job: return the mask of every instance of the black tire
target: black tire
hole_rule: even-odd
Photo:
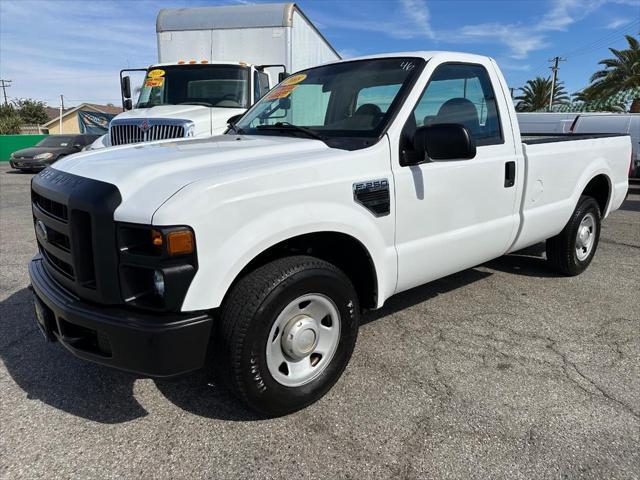
[[[292,256],[275,260],[249,273],[236,283],[223,303],[221,311],[218,345],[220,349],[220,373],[234,394],[250,408],[268,416],[281,416],[301,409],[316,401],[326,394],[339,378],[350,360],[357,338],[360,314],[358,300],[354,287],[346,275],[332,264],[310,256]],[[322,294],[333,301],[340,316],[340,335],[335,353],[320,375],[304,385],[293,387],[284,386],[273,378],[268,369],[266,358],[266,350],[272,326],[282,310],[300,296],[313,293]]]
[[[601,228],[601,216],[599,206],[594,198],[587,196],[581,196],[579,201],[570,219],[560,234],[547,240],[546,243],[546,250],[547,260],[551,267],[559,273],[568,276],[574,276],[583,272],[590,264],[594,256],[598,246]],[[578,258],[576,251],[577,234],[582,221],[589,214],[593,215],[595,222],[593,236],[594,234],[593,244],[586,258],[582,259]]]

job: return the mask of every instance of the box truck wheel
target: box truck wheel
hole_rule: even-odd
[[[583,272],[589,265],[597,249],[601,227],[601,220],[599,206],[594,198],[587,196],[582,196],[568,223],[560,234],[546,241],[546,252],[548,261],[555,270],[565,275],[574,276]]]
[[[340,377],[350,358],[356,342],[360,314],[356,292],[349,278],[332,264],[310,256],[292,256],[275,260],[254,270],[239,280],[229,293],[222,306],[219,341],[222,357],[221,373],[234,393],[251,408],[269,416],[285,415],[305,407],[322,397]]]

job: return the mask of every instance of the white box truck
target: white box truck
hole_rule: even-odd
[[[156,23],[159,63],[142,70],[147,72],[134,109],[132,102],[130,81],[125,69],[121,73],[121,81],[124,112],[112,120],[108,134],[96,141],[90,149],[120,145],[185,137],[216,135],[224,132],[229,118],[243,113],[287,73],[340,59],[339,55],[318,30],[294,3],[268,4],[168,9],[159,10]]]

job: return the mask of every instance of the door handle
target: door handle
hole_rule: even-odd
[[[507,188],[511,187],[515,185],[515,180],[516,166],[515,161],[509,161],[505,163],[505,172],[504,187]]]

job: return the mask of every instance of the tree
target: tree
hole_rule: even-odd
[[[25,124],[30,124],[41,125],[48,122],[49,118],[46,112],[46,103],[44,102],[31,99],[19,99],[14,102],[18,114]]]
[[[530,112],[544,110],[548,108],[551,91],[551,87],[552,81],[550,77],[545,78],[537,77],[533,80],[528,80],[525,86],[520,88],[522,95],[515,97],[516,102],[516,110],[523,112]],[[566,93],[562,82],[556,82],[554,89],[553,105],[567,104],[569,99]]]
[[[13,106],[14,105],[0,105],[0,135],[18,134],[20,133],[20,129],[23,123],[22,119],[20,117]]]
[[[590,79],[591,84],[584,91],[588,97],[601,99],[625,90],[640,89],[640,41],[636,38],[630,35],[625,35],[629,48],[621,50],[609,48],[614,57],[605,59],[598,63],[606,68],[594,73]],[[640,97],[636,96],[631,102],[630,112],[635,113],[640,112]]]

